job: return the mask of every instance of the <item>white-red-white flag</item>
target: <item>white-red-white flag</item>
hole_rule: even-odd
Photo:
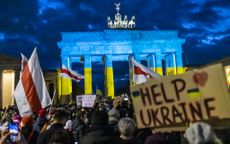
[[[48,106],[51,104],[51,100],[46,86],[42,71],[39,62],[37,54],[36,48],[35,48],[28,62],[28,63],[23,66],[23,70],[19,81],[14,92],[14,97],[18,107],[21,117],[30,114]]]
[[[60,71],[60,75],[63,77],[68,77],[78,82],[80,82],[80,80],[84,79],[84,76],[80,74],[75,71],[71,70],[73,69],[68,68],[64,65],[62,65],[62,67]]]
[[[21,66],[20,77],[21,75],[21,74],[23,71],[25,67],[28,63],[28,59],[25,55],[21,53]]]
[[[131,60],[133,68],[133,80],[134,84],[138,84],[145,83],[148,79],[153,78],[158,79],[156,78],[160,78],[163,77],[159,74],[155,72],[143,65],[137,62],[132,58]]]

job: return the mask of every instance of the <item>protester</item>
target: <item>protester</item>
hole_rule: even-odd
[[[21,132],[20,130],[21,137],[21,141],[22,143],[31,144],[35,144],[33,143],[37,141],[38,133],[37,131],[33,130],[33,120],[32,115],[28,115],[24,117],[23,117],[20,125],[21,127]]]
[[[155,134],[154,134],[150,136],[147,137],[145,141],[145,144],[164,144],[165,142],[165,140],[162,134],[158,133],[157,133]]]
[[[75,117],[75,119],[73,121],[73,134],[75,141],[75,142],[79,142],[80,138],[82,138],[83,135],[86,128],[86,125],[83,120],[84,120],[84,112],[80,111],[77,111]]]
[[[87,130],[86,130],[85,134],[80,140],[80,144],[119,144],[119,137],[108,124],[108,115],[107,111],[103,111],[97,110],[92,114],[91,121],[91,127]]]
[[[41,109],[40,111],[39,109],[38,116],[34,125],[34,130],[35,130],[39,132],[40,132],[44,126],[45,126],[48,121],[47,116],[46,118],[47,112],[45,109]]]
[[[109,119],[108,124],[113,128],[115,133],[119,133],[118,126],[118,122],[120,118],[120,114],[118,110],[114,108],[112,108],[108,113]]]
[[[7,144],[7,139],[10,134],[11,133],[7,130],[1,130],[0,133],[1,134],[0,137],[0,144]]]
[[[184,137],[188,140],[189,144],[211,144],[209,143],[218,144],[222,144],[221,140],[217,138],[217,137],[214,131],[213,131],[211,126],[205,123],[199,122],[192,124],[186,131]]]
[[[47,142],[45,143],[50,144],[70,144],[74,142],[71,142],[71,140],[68,134],[65,130],[59,129],[60,130],[53,131],[51,135],[49,135],[51,136],[47,138]]]
[[[53,117],[53,121],[49,129],[43,132],[39,135],[37,143],[40,144],[49,144],[47,143],[51,140],[49,139],[55,136],[53,135],[56,135],[56,131],[58,134],[58,131],[62,131],[62,132],[67,134],[68,135],[68,133],[64,128],[64,126],[67,120],[68,116],[68,115],[65,111],[61,110],[57,110],[54,115]],[[72,142],[73,144],[73,138],[69,136],[68,136],[68,139],[72,140],[71,144]]]
[[[143,143],[139,140],[141,139],[135,138],[135,136],[136,124],[134,120],[130,118],[126,117],[127,118],[123,118],[118,122],[118,126],[120,133],[120,137],[122,140],[122,144],[141,144]]]

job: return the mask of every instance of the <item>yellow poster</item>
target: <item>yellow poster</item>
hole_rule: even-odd
[[[191,71],[181,75],[170,76],[157,80],[150,80],[143,84],[134,86],[131,87],[131,95],[133,103],[138,128],[144,128],[148,127],[157,128],[170,128],[174,127],[184,126],[189,123],[199,121],[214,120],[212,119],[219,120],[226,119],[230,118],[230,99],[228,90],[223,66],[221,64],[217,64],[203,69]],[[219,123],[215,123],[217,127]]]

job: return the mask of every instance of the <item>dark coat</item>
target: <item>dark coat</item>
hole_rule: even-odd
[[[143,144],[139,138],[134,138],[126,140],[121,140],[121,144]]]
[[[51,127],[47,130],[41,133],[38,138],[37,143],[38,144],[47,144],[47,143],[49,139],[55,131],[66,131],[67,134],[67,132],[68,131],[64,130],[63,126],[64,128],[63,124],[56,123],[56,124],[51,125]],[[70,140],[70,144],[73,143],[74,143],[73,137],[68,135],[68,137],[66,139]]]
[[[83,121],[77,119],[73,121],[73,128],[72,132],[75,140],[75,142],[79,142],[80,139],[83,135],[86,128],[86,126]]]
[[[119,136],[115,133],[114,132],[114,131],[110,126],[106,125],[95,125],[90,128],[90,129],[86,131],[85,135],[80,140],[80,144],[120,144]]]

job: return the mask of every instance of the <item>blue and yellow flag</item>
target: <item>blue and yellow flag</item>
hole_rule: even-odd
[[[66,96],[71,94],[72,92],[72,79],[68,77],[61,77],[60,74],[60,70],[58,70],[58,75],[57,79],[58,85],[58,94],[59,98],[62,96]]]

